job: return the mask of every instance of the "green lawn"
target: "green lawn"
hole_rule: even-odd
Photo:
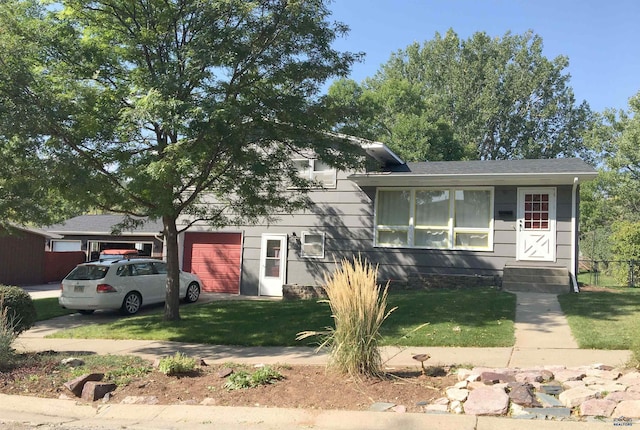
[[[34,299],[33,301],[36,311],[37,317],[36,321],[41,321],[50,319],[56,317],[73,313],[76,311],[61,308],[58,302],[58,297],[54,297],[50,298]]]
[[[586,285],[595,285],[603,287],[620,287],[620,282],[614,278],[614,277],[603,272],[594,273],[590,272],[583,272],[578,274],[578,283]]]
[[[214,344],[257,346],[297,346],[317,343],[313,338],[300,342],[295,340],[297,333],[307,330],[322,330],[332,324],[329,305],[312,301],[220,301],[199,305],[189,305],[181,308],[182,319],[177,322],[162,322],[162,312],[142,316],[123,318],[109,324],[93,324],[56,333],[53,337],[166,340],[173,341]],[[414,346],[477,346],[481,347],[512,346],[514,342],[515,295],[488,288],[394,293],[387,298],[389,307],[398,306],[382,327],[383,344]]]
[[[603,291],[593,292],[586,291],[578,294],[567,294],[558,296],[563,311],[567,317],[573,334],[581,348],[594,349],[629,349],[636,342],[634,339],[640,331],[640,288],[627,288],[614,289],[608,292]]]

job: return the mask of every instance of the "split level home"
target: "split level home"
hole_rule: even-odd
[[[358,256],[378,266],[378,282],[407,287],[490,284],[513,290],[562,292],[577,291],[576,274],[578,250],[580,184],[595,177],[597,171],[578,158],[406,163],[382,143],[364,142],[363,147],[372,161],[370,171],[338,171],[314,158],[295,159],[301,174],[318,181],[318,187],[309,193],[314,205],[310,209],[282,216],[270,224],[231,227],[218,231],[205,224],[195,224],[179,236],[181,269],[197,273],[203,281],[203,291],[248,295],[280,296],[292,288],[318,286],[343,258],[351,259]],[[136,248],[142,255],[163,256],[162,225],[151,220],[139,228],[112,236],[111,227],[122,219],[115,215],[87,215],[47,229],[57,238],[50,239],[50,250],[84,250],[89,260],[96,252],[110,248]],[[188,219],[178,220],[186,226]]]
[[[272,224],[231,227],[213,231],[206,225],[194,225],[179,237],[180,259],[184,270],[195,272],[202,278],[205,291],[250,295],[280,296],[291,287],[321,285],[326,274],[330,273],[341,259],[360,256],[377,266],[379,282],[392,281],[392,285],[409,286],[469,285],[490,284],[513,290],[561,292],[577,291],[576,272],[578,255],[579,201],[579,184],[595,177],[597,172],[582,160],[575,158],[493,161],[405,162],[382,143],[368,142],[362,145],[376,167],[370,171],[352,172],[337,171],[314,158],[295,160],[301,173],[322,185],[311,191],[312,209],[282,216]]]

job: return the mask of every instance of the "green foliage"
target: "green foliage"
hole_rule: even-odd
[[[174,356],[161,358],[158,367],[158,369],[160,372],[170,376],[179,374],[188,373],[194,371],[196,366],[196,360],[183,354],[177,351]]]
[[[283,379],[283,375],[275,369],[269,366],[264,366],[251,373],[244,370],[236,370],[230,375],[224,385],[225,389],[232,390],[243,389],[256,387],[262,385],[266,385],[274,383],[275,381]]]
[[[614,272],[615,278],[623,285],[630,285],[632,275],[637,286],[640,282],[640,222],[626,221],[620,221],[613,224],[613,232],[610,238],[612,242],[612,250],[614,259],[628,262],[634,260],[633,269],[625,265],[620,265],[618,270]]]
[[[396,308],[387,311],[387,287],[383,291],[377,284],[377,268],[359,258],[351,262],[345,259],[334,273],[325,279],[325,289],[331,309],[335,327],[330,329],[324,334],[310,331],[300,333],[297,339],[303,339],[307,337],[322,334],[325,338],[321,346],[328,346],[331,356],[331,364],[340,371],[352,375],[367,375],[376,376],[380,374],[382,362],[378,346],[381,337],[380,329],[384,321]]]
[[[520,35],[505,34],[502,38],[493,38],[482,31],[462,41],[452,29],[444,35],[437,33],[433,39],[421,44],[415,43],[393,54],[377,73],[359,85],[352,81],[337,81],[330,89],[328,95],[338,114],[336,125],[341,131],[385,142],[402,157],[409,161],[472,159],[550,158],[572,156],[583,149],[582,134],[590,125],[591,113],[587,103],[577,104],[569,82],[570,75],[563,72],[568,65],[568,58],[560,56],[550,60],[543,55],[542,39],[530,32]]]
[[[32,327],[37,319],[35,307],[29,294],[19,287],[0,285],[0,311],[6,311],[6,318],[10,321],[16,336]]]

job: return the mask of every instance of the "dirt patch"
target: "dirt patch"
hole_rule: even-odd
[[[405,406],[408,412],[424,412],[423,405],[445,395],[444,391],[458,381],[448,368],[432,367],[427,369],[429,375],[421,375],[419,364],[416,368],[388,369],[382,378],[351,378],[319,366],[271,366],[284,377],[273,383],[252,388],[229,390],[224,385],[228,379],[220,376],[223,370],[232,367],[236,372],[243,370],[251,373],[257,369],[250,366],[222,365],[200,366],[197,371],[185,376],[167,376],[155,369],[143,372],[120,381],[109,402],[118,403],[128,396],[155,396],[160,404],[198,404],[207,399],[208,404],[228,406],[273,407],[317,409],[366,410],[375,402],[386,402]],[[81,373],[102,372],[113,378],[123,370],[100,366],[94,366],[89,369],[80,368],[75,371],[59,364],[61,356],[52,355],[46,358],[25,360],[30,362],[0,373],[0,392],[7,394],[58,398],[72,395],[62,384]]]

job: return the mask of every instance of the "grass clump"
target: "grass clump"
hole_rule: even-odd
[[[159,362],[158,369],[160,372],[170,376],[173,375],[188,373],[194,371],[196,366],[196,360],[183,354],[177,351],[174,356],[161,358]]]
[[[340,267],[330,276],[325,277],[325,289],[335,326],[324,332],[310,331],[299,333],[297,339],[303,339],[310,336],[319,335],[324,337],[321,347],[328,347],[330,354],[330,364],[342,372],[354,376],[358,375],[377,376],[381,374],[382,359],[378,347],[381,338],[380,331],[383,322],[396,308],[387,311],[387,300],[388,284],[383,290],[377,283],[377,269],[359,257],[352,262],[346,259],[342,260]]]
[[[0,295],[0,371],[2,371],[4,367],[8,368],[15,355],[12,345],[18,335],[17,334],[15,328],[14,318],[9,315],[8,308],[4,306],[4,296]]]
[[[233,390],[257,387],[257,386],[270,384],[278,380],[283,379],[283,375],[275,369],[269,366],[265,366],[252,373],[250,373],[244,370],[238,370],[230,375],[224,385],[225,388],[229,390]]]

